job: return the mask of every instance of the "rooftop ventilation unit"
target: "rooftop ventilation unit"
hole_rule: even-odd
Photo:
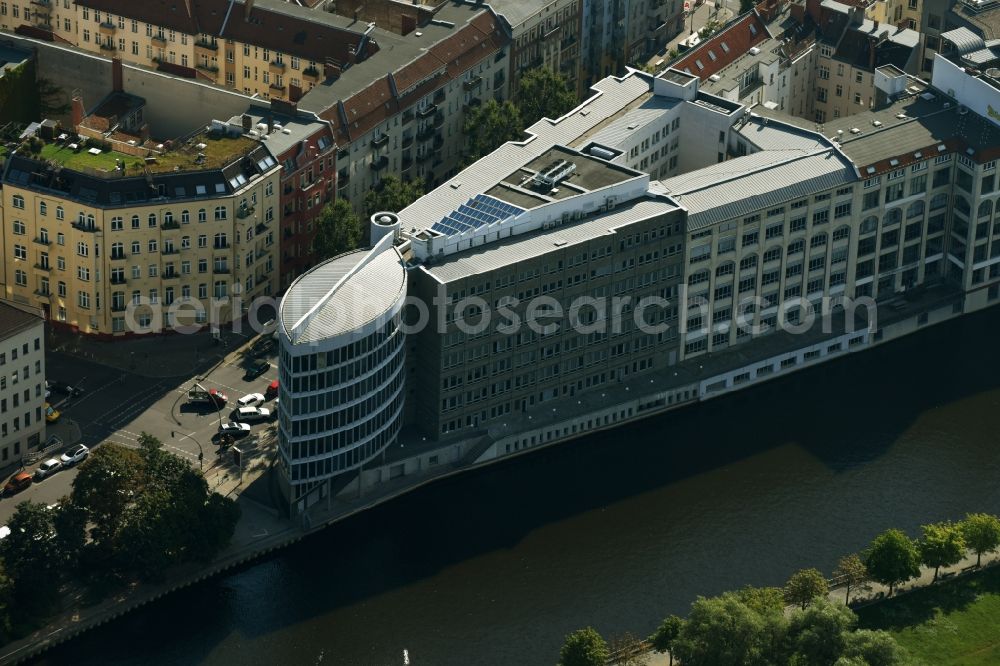
[[[850,130],[850,133],[856,135],[861,133],[860,129],[856,127],[852,127]]]
[[[721,77],[717,74],[713,74],[708,77],[710,81],[715,82],[721,81]]]
[[[881,127],[883,123],[881,121],[877,120],[873,120],[871,124],[875,127]]]
[[[752,55],[757,55],[761,52],[759,48],[755,46],[756,47],[751,47],[748,52]]]
[[[535,175],[533,180],[536,184],[553,187],[576,171],[576,165],[566,160],[560,159],[548,166],[541,172]]]

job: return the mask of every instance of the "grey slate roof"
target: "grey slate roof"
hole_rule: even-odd
[[[689,212],[687,227],[689,231],[703,228],[716,223],[740,217],[793,200],[831,189],[857,180],[856,173],[848,161],[833,148],[809,153],[796,150],[759,152],[661,181],[662,186]]]
[[[406,276],[401,257],[395,247],[383,246],[371,250],[370,260],[346,280],[340,281],[353,271],[369,255],[369,251],[356,251],[339,256],[317,266],[301,276],[290,286],[281,302],[279,315],[284,332],[294,344],[309,344],[349,332],[376,321],[387,313],[405,292]]]
[[[0,300],[0,340],[6,339],[35,325],[40,324],[44,321],[39,313],[34,312],[5,300]]]

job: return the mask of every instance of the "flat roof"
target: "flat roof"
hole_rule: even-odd
[[[555,145],[571,145],[582,135],[650,90],[650,82],[635,73],[621,78],[609,77],[594,83],[594,95],[570,113],[558,119],[541,119],[525,131],[530,135],[525,141],[508,142],[482,158],[399,212],[402,232],[411,234],[430,227],[476,195],[484,193],[498,185],[503,179],[547,152]]]
[[[516,263],[597,240],[604,236],[614,234],[615,230],[642,220],[666,214],[680,209],[666,197],[652,197],[648,196],[624,202],[613,210],[578,221],[565,223],[557,227],[508,237],[453,254],[438,258],[431,264],[423,265],[419,268],[440,282],[445,283],[502,269],[512,270]]]
[[[251,117],[254,127],[260,123],[267,123],[268,118],[281,125],[283,129],[267,135],[267,139],[261,142],[276,159],[292,147],[324,130],[329,130],[328,122],[306,117],[301,114],[290,116],[272,112],[269,108],[253,105],[245,112]],[[241,127],[241,114],[232,117],[228,122],[233,126]]]

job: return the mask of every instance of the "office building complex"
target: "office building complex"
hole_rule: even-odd
[[[43,319],[36,312],[0,299],[0,468],[20,462],[29,449],[37,449],[45,437],[46,424],[44,411],[45,395],[45,348]]]
[[[441,442],[433,451],[406,453],[384,441],[357,457],[380,479],[448,461],[461,464],[507,455],[680,404],[703,399],[905,334],[912,329],[1000,301],[1000,223],[994,222],[1000,129],[990,109],[1000,108],[1000,85],[986,75],[970,75],[959,67],[988,47],[951,32],[946,38],[963,48],[939,57],[932,87],[891,68],[876,68],[877,97],[870,110],[818,126],[764,105],[751,107],[704,92],[698,75],[671,68],[655,77],[636,72],[598,82],[591,98],[559,120],[535,123],[524,141],[507,143],[396,215],[377,214],[372,222],[373,249],[350,259],[339,258],[292,286],[282,312],[282,403],[312,396],[313,384],[296,386],[297,324],[314,294],[337,300],[335,321],[306,317],[310,338],[339,347],[347,325],[354,341],[387,324],[386,336],[399,335],[387,314],[405,291],[406,380],[400,437]],[[352,449],[322,429],[315,449],[296,448],[298,436],[283,426],[280,448],[287,470]],[[291,477],[289,500],[299,508],[333,490],[340,463],[311,468],[306,485]],[[349,289],[385,288],[386,296],[354,304]],[[359,266],[352,275],[343,262]]]

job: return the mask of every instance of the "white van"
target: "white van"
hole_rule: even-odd
[[[263,408],[249,406],[247,407],[240,407],[237,411],[235,420],[244,423],[249,423],[267,420],[270,418],[270,410]]]

